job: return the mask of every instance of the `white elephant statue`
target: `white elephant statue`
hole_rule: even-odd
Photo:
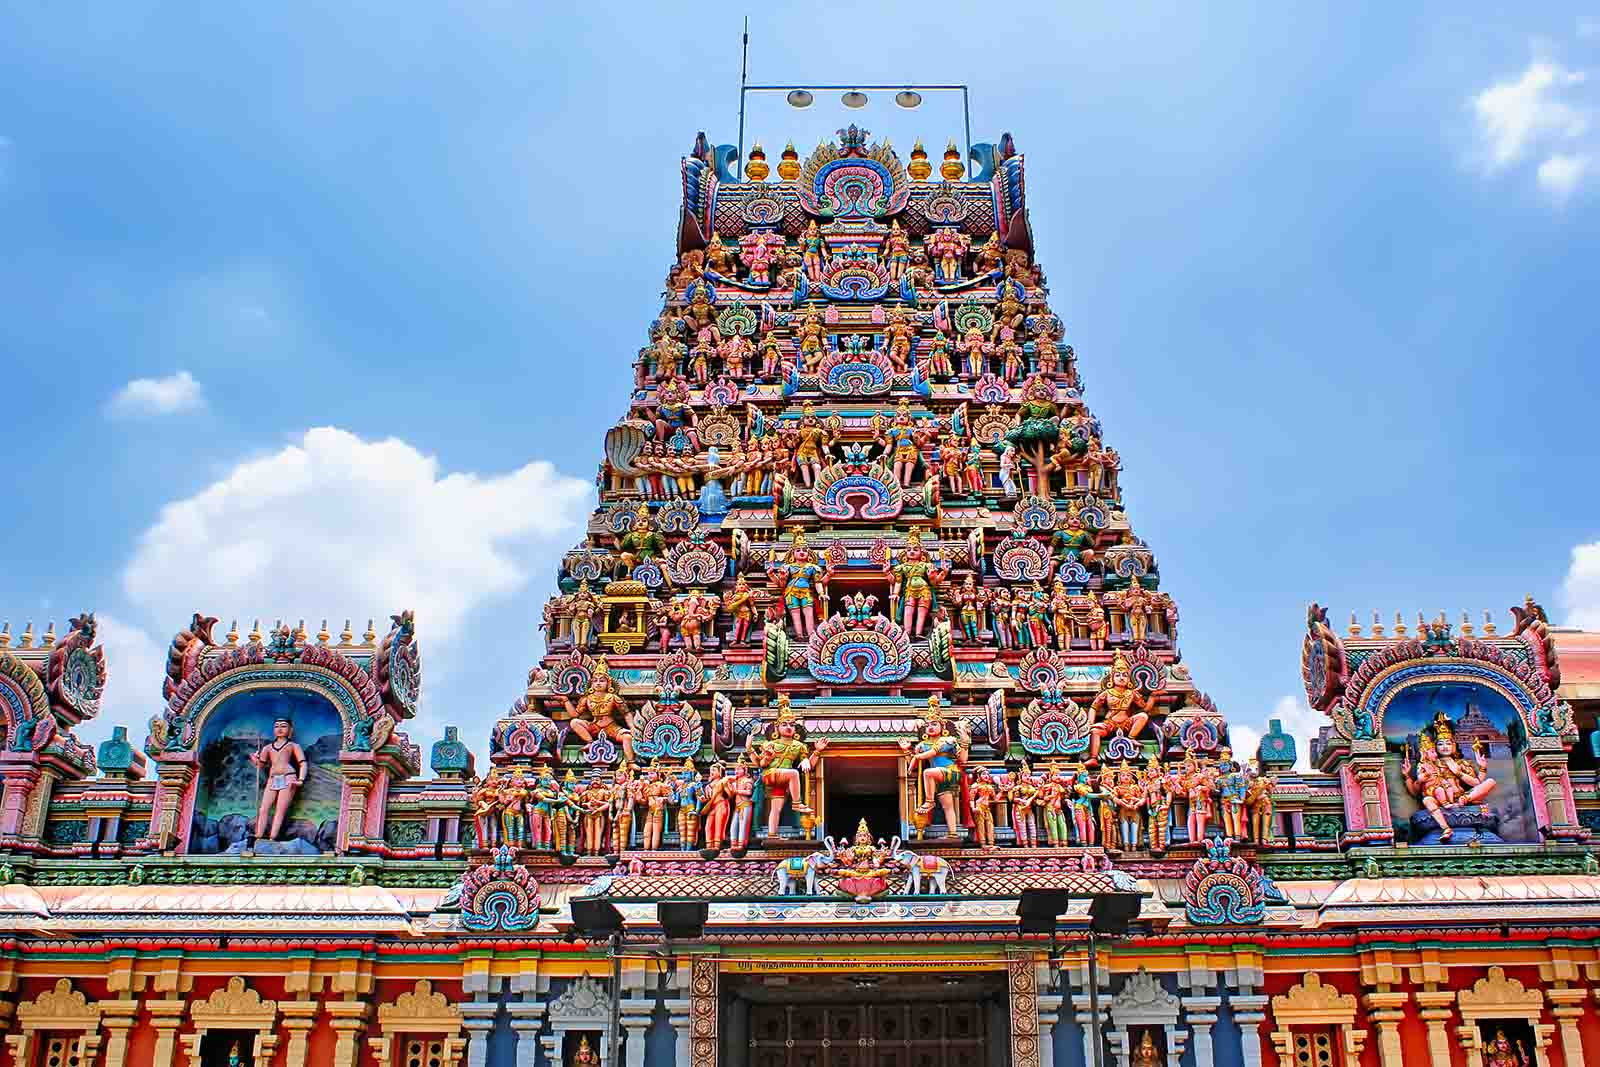
[[[776,868],[778,896],[800,895],[802,887],[806,895],[816,895],[819,871],[833,863],[832,847],[827,851],[816,851],[804,856],[791,856],[779,862]]]
[[[942,895],[947,893],[951,867],[947,859],[929,854],[919,854],[908,849],[896,852],[896,859],[907,869],[907,876],[903,891],[904,895],[922,895],[925,891]]]

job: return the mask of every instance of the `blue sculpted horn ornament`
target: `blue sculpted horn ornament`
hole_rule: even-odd
[[[1218,837],[1208,842],[1206,855],[1195,862],[1184,882],[1185,912],[1190,923],[1203,926],[1246,926],[1262,923],[1267,903],[1282,903],[1283,899],[1259,868],[1243,859],[1231,855],[1231,839]]]
[[[478,864],[463,874],[459,896],[463,928],[476,932],[517,932],[529,930],[537,924],[539,916],[538,883],[526,867],[515,863],[515,855],[509,847],[502,845],[495,851],[493,864]]]
[[[838,522],[857,521],[881,521],[894,518],[902,511],[904,498],[902,486],[882,464],[867,460],[860,444],[854,443],[847,447],[845,461],[828,465],[818,478],[813,491],[813,511],[820,518]]]
[[[852,125],[839,131],[839,144],[820,143],[804,164],[796,188],[801,205],[807,213],[824,218],[849,217],[885,218],[903,211],[909,199],[910,185],[899,159],[887,144],[865,146],[868,131]]]
[[[670,687],[663,687],[658,701],[646,702],[634,716],[630,726],[632,747],[636,755],[643,759],[683,759],[697,755],[702,745],[703,723],[697,710]]]

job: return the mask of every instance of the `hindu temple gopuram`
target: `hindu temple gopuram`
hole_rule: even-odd
[[[1,631],[0,1062],[18,1067],[546,1067],[611,1064],[615,1039],[626,1067],[1020,1067],[1272,1065],[1283,1067],[1577,1067],[1600,1059],[1599,635],[1555,628],[1532,599],[1503,615],[1359,618],[1310,606],[1300,666],[1309,703],[1328,717],[1315,739],[1272,731],[1246,752],[1181,650],[1175,587],[1124,505],[1116,434],[1086,406],[1088,380],[1034,252],[1023,159],[1008,136],[931,160],[920,144],[905,159],[853,125],[805,155],[698,143],[681,165],[682,203],[662,308],[639,316],[640,349],[616,360],[618,421],[594,431],[600,500],[548,603],[527,606],[531,667],[486,740],[448,731],[425,753],[405,732],[419,705],[426,620],[405,611],[376,626],[180,619],[150,715],[91,752],[74,735],[118,678],[87,613],[61,627]],[[1088,937],[1102,898],[1135,902],[1124,929]],[[1019,922],[1019,902],[1046,889],[1066,903],[1044,924]],[[705,903],[703,921],[675,930],[663,902]],[[614,938],[583,916],[621,916]]]

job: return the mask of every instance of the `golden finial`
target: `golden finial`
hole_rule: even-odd
[[[1373,620],[1371,629],[1371,633],[1374,638],[1383,638],[1385,634],[1385,628],[1381,621],[1378,610],[1373,609]]]
[[[9,648],[11,641],[11,633],[9,620],[0,625],[0,648]]]
[[[928,160],[927,153],[919,138],[915,143],[910,154],[910,161],[907,167],[907,172],[913,181],[925,181],[931,176],[932,167]]]
[[[47,624],[46,630],[43,636],[41,647],[45,649],[49,649],[53,647],[56,641],[55,623],[52,619]]]
[[[347,618],[341,631],[340,636],[340,647],[349,647],[352,645],[354,636],[350,619]]]
[[[1407,628],[1402,613],[1397,611],[1395,617],[1395,623],[1393,631],[1396,638],[1404,638],[1407,634]]]
[[[331,639],[331,635],[328,628],[328,623],[325,617],[321,623],[317,636],[318,643],[322,645],[327,645]]]
[[[781,154],[778,170],[779,178],[788,181],[792,181],[798,178],[801,169],[798,159],[798,154],[791,140],[786,145]]]
[[[1461,634],[1464,636],[1474,636],[1474,625],[1471,620],[1469,612],[1463,610],[1461,620]]]
[[[34,642],[34,634],[32,621],[30,619],[26,624],[20,639],[19,648],[26,649],[32,649]]]
[[[299,619],[293,635],[298,642],[304,642],[307,636],[307,631],[305,626],[304,619]]]
[[[952,138],[947,145],[940,169],[941,175],[948,181],[956,181],[961,180],[964,174],[964,167],[961,161],[961,155]]]
[[[775,721],[780,723],[785,722],[795,722],[797,717],[792,708],[790,695],[786,693],[779,693],[776,699],[776,714]]]
[[[770,169],[766,161],[765,153],[758,140],[751,147],[744,173],[747,179],[755,181],[764,181],[768,176]]]
[[[377,637],[373,619],[369,618],[363,638],[363,643],[369,647],[374,647],[376,643]]]
[[[251,631],[248,636],[248,640],[252,643],[261,643],[262,635],[260,619],[256,618],[253,622]]]
[[[1484,615],[1484,622],[1482,630],[1483,634],[1487,637],[1494,637],[1497,629],[1489,610],[1485,608]]]
[[[1362,636],[1362,627],[1358,619],[1356,612],[1352,611],[1350,618],[1350,624],[1348,628],[1348,635],[1353,638],[1358,638]]]
[[[229,646],[237,646],[239,638],[237,619],[230,620],[230,626],[225,638],[226,641]]]

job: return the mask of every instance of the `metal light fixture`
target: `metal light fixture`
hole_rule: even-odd
[[[789,92],[786,97],[787,101],[791,106],[801,109],[811,106],[814,99],[812,92],[802,89],[796,89]]]
[[[868,98],[866,94],[858,90],[851,90],[842,94],[841,101],[847,108],[858,109],[863,107],[868,103]]]
[[[906,88],[895,95],[895,103],[905,109],[913,109],[919,106],[923,100],[920,93]]]

